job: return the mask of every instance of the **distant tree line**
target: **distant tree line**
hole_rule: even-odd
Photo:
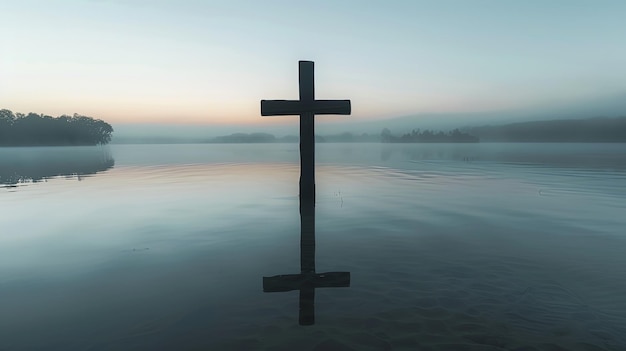
[[[474,143],[479,142],[479,138],[470,134],[463,132],[458,129],[445,133],[442,131],[435,132],[427,129],[422,131],[419,129],[413,130],[409,133],[404,134],[400,136],[394,136],[389,129],[385,128],[381,133],[380,138],[381,142],[388,143]]]
[[[277,139],[274,135],[266,133],[253,133],[249,134],[245,133],[236,133],[226,136],[219,136],[212,139],[207,140],[206,142],[211,143],[272,143],[277,141]]]
[[[77,114],[72,116],[64,115],[57,117],[33,113],[26,114],[16,113],[3,108],[0,112],[0,146],[49,146],[72,145],[91,145],[106,144],[110,142],[113,129],[111,125],[101,120]]]

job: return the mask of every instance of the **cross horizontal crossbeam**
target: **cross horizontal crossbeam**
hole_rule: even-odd
[[[350,100],[315,100],[308,102],[309,101],[291,100],[261,100],[261,116],[272,116],[299,115],[309,113],[317,115],[351,115],[351,107]]]

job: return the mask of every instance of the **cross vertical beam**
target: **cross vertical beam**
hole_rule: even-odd
[[[315,297],[315,278],[316,274],[315,261],[316,240],[315,237],[315,212],[314,201],[310,200],[300,201],[301,233],[301,241],[300,245],[301,249],[301,276],[306,277],[300,286],[299,299],[299,325],[313,325],[315,321],[314,305]]]
[[[315,174],[314,170],[315,154],[315,139],[314,116],[313,112],[305,112],[300,115],[300,139],[301,171],[299,186],[299,191],[301,199],[313,199],[315,202]],[[314,84],[314,62],[308,61],[299,61],[299,96],[301,104],[305,106],[309,105],[313,105],[315,99]]]

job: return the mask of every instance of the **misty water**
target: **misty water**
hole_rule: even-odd
[[[263,350],[626,350],[626,144],[317,144],[316,149],[317,204],[315,208],[316,272],[350,272],[349,286],[315,289],[314,325],[299,326],[299,292],[263,292],[263,277],[300,273],[299,153],[297,144],[113,145],[106,147],[0,148],[0,350],[153,350],[158,349]]]

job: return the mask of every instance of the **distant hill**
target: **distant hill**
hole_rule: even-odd
[[[464,130],[470,134],[479,137],[481,141],[486,142],[626,142],[626,117],[610,118],[596,117],[598,118],[558,120],[537,121],[514,123],[496,126],[484,126],[465,128]]]
[[[429,113],[425,112],[374,120],[364,120],[354,116],[336,117],[324,119],[322,123],[316,124],[316,131],[323,135],[334,133],[338,131],[349,131],[353,133],[380,133],[383,128],[387,128],[395,132],[407,133],[416,128],[435,130],[452,130],[456,128],[467,130],[466,127],[507,124],[530,121],[540,121],[586,119],[592,117],[619,117],[624,115],[626,111],[626,93],[607,96],[600,96],[592,98],[571,100],[556,102],[548,102],[544,104],[530,107],[483,111],[468,111]]]

